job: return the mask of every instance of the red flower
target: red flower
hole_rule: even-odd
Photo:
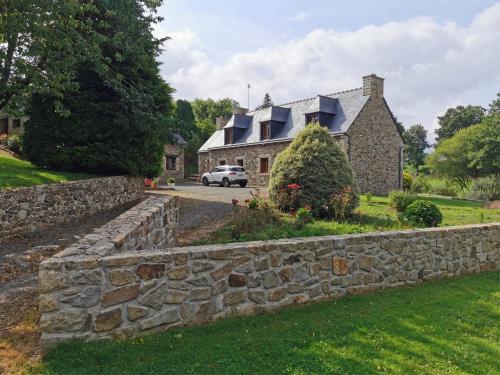
[[[288,189],[293,190],[299,189],[302,187],[298,184],[294,183],[290,184],[287,185]]]
[[[232,199],[232,204],[235,206],[240,202],[236,199]]]

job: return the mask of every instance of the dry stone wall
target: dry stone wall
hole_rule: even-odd
[[[187,325],[201,324],[230,316],[252,314],[269,311],[288,305],[371,292],[382,289],[414,284],[433,279],[489,270],[500,269],[500,223],[443,228],[256,242],[140,251],[130,251],[96,256],[93,252],[78,255],[60,254],[42,263],[40,269],[41,346],[45,350],[57,342],[73,339],[129,338],[151,332]]]
[[[112,176],[64,183],[0,190],[0,238],[21,232],[37,230],[56,223],[70,222],[80,217],[108,210],[142,198],[144,194],[144,188],[142,179],[138,177],[122,176]]]

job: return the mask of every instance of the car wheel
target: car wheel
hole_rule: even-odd
[[[242,188],[246,187],[247,183],[248,182],[243,182],[239,184],[241,188],[242,186]]]
[[[208,186],[209,184],[208,180],[205,176],[202,180],[203,187],[204,186]]]
[[[230,185],[229,180],[226,178],[225,177],[222,181],[222,186],[227,187],[231,186]]]

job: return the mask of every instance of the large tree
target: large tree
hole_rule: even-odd
[[[426,148],[430,146],[427,140],[427,132],[424,127],[420,124],[415,124],[403,133],[404,143],[404,152],[405,158],[407,163],[413,165],[417,170],[419,166],[424,164],[425,154],[424,152]]]
[[[197,130],[196,126],[196,122],[193,110],[190,102],[186,100],[179,99],[176,101],[175,116],[175,120],[178,131],[187,141],[195,134]]]
[[[65,116],[56,111],[53,95],[38,93],[32,97],[25,135],[25,150],[28,158],[36,164],[60,169],[85,171],[97,173],[129,173],[139,175],[155,176],[160,173],[164,142],[171,141],[172,117],[171,89],[161,78],[155,57],[159,54],[162,41],[152,36],[152,28],[160,19],[154,15],[155,7],[152,2],[132,0],[94,0],[95,7],[85,12],[85,17],[92,21],[92,32],[99,36],[101,49],[106,64],[89,59],[78,63],[73,78],[78,84],[78,90],[66,90],[60,100],[68,112]]]
[[[226,98],[218,100],[208,99],[201,99],[197,98],[192,102],[192,106],[196,121],[196,124],[201,138],[203,142],[215,131],[215,119],[222,116],[228,118],[231,116],[234,108],[239,106],[238,102],[230,98]]]
[[[92,1],[64,0],[1,0],[0,5],[0,111],[6,111],[20,116],[32,93],[41,93],[50,95],[58,110],[62,110],[59,102],[65,91],[78,88],[74,78],[75,65],[91,57],[96,64],[104,61],[99,47],[100,41],[99,35],[93,32],[93,20],[83,15],[96,7]]]
[[[432,154],[428,156],[427,163],[437,174],[457,183],[464,189],[466,188],[470,179],[500,173],[500,114],[494,114],[484,118],[481,123],[458,131],[454,136],[439,143]]]
[[[467,106],[458,106],[455,108],[449,108],[444,115],[438,117],[439,127],[436,131],[437,137],[437,141],[439,142],[452,136],[461,129],[480,123],[487,111],[482,107],[469,105]]]
[[[266,94],[264,96],[262,104],[256,107],[257,110],[267,108],[273,106],[273,102],[269,93],[267,91]]]

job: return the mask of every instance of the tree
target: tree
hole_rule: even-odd
[[[444,115],[438,117],[439,127],[436,131],[437,137],[437,142],[439,142],[454,135],[458,131],[481,122],[486,112],[484,108],[480,106],[475,106],[470,105],[466,106],[459,106],[455,108],[449,108]]]
[[[398,129],[400,133],[403,137],[403,141],[404,141],[404,137],[405,129],[402,122],[398,120],[396,116],[391,112],[394,120]]]
[[[262,104],[256,107],[257,110],[267,108],[273,106],[273,102],[269,93],[267,91],[264,97]]]
[[[500,173],[500,135],[500,114],[496,114],[485,117],[481,123],[459,131],[452,137],[444,140],[437,145],[433,153],[428,157],[427,162],[429,165],[437,174],[457,183],[464,190],[468,187],[469,181],[473,178],[496,174]]]
[[[178,131],[186,140],[189,140],[197,131],[195,118],[190,101],[178,99],[176,103],[175,119]]]
[[[325,206],[329,201],[333,193],[339,193],[348,187],[352,188],[354,194],[353,207],[358,203],[357,185],[352,170],[345,154],[338,143],[331,136],[328,130],[318,124],[311,124],[301,131],[285,150],[278,154],[271,171],[269,186],[269,195],[272,201],[283,211],[295,210],[306,205],[310,205],[315,215],[322,215]],[[295,183],[301,187],[290,193],[298,195],[292,201],[287,198],[287,189]]]
[[[100,41],[99,36],[91,31],[93,21],[83,15],[96,7],[92,1],[84,2],[76,0],[59,1],[55,0],[1,0],[0,5],[0,111],[5,111],[15,115],[21,115],[32,93],[41,93],[49,95],[53,98],[57,110],[62,110],[59,101],[65,91],[78,88],[73,79],[75,66],[81,61],[92,58],[96,64],[103,62],[103,56],[99,48]]]
[[[161,41],[152,35],[153,24],[160,20],[152,15],[153,9],[136,0],[121,0],[117,1],[97,0],[93,9],[86,12],[84,16],[93,21],[93,31],[101,39],[102,53],[108,63],[104,66],[91,59],[78,63],[73,78],[78,84],[78,90],[66,90],[60,100],[68,112],[65,116],[55,110],[54,95],[37,93],[32,96],[29,111],[29,120],[26,124],[24,143],[26,155],[34,164],[65,170],[75,170],[96,173],[128,173],[137,175],[156,176],[160,174],[164,143],[172,140],[173,112],[171,97],[172,90],[161,78],[155,57],[160,53]],[[109,80],[109,71],[113,77]]]
[[[215,124],[216,118],[222,116],[228,118],[231,116],[234,108],[239,106],[238,102],[232,99],[228,98],[218,100],[208,99],[197,99],[192,102],[192,106],[196,121],[196,125],[202,142],[204,142],[212,135],[215,130]]]
[[[500,92],[498,93],[497,94],[497,98],[490,103],[489,108],[489,113],[491,114],[495,114],[500,113]]]
[[[404,141],[404,152],[405,158],[407,163],[413,165],[417,170],[419,166],[424,164],[425,154],[424,152],[426,148],[430,146],[427,140],[427,132],[421,124],[415,124],[405,131],[403,135]]]

